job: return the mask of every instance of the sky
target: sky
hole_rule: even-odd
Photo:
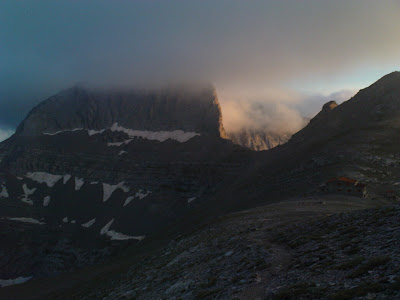
[[[222,106],[224,124],[227,130],[238,130],[243,126],[259,128],[267,127],[292,130],[299,130],[303,117],[313,117],[328,100],[344,101],[386,74],[400,69],[400,0],[368,0],[238,1],[234,0],[170,1],[116,1],[112,0],[48,1],[14,1],[2,0],[0,4],[0,140],[11,134],[33,106],[61,90],[76,84],[104,87],[152,87],[193,82],[210,82],[215,86]]]

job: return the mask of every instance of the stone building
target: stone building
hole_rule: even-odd
[[[355,196],[359,197],[363,197],[363,198],[367,196],[367,192],[366,185],[354,179],[352,179],[344,177],[340,177],[338,178],[333,178],[328,180],[325,185],[322,186],[321,189],[323,192],[332,193],[337,193]]]

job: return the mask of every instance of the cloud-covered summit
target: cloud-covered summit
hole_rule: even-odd
[[[246,101],[256,98],[265,107],[281,110],[285,107],[299,111],[299,107],[305,106],[307,110],[318,110],[322,101],[314,101],[315,95],[325,96],[342,89],[356,90],[397,68],[400,64],[400,40],[398,36],[400,5],[396,0],[378,1],[368,0],[356,1],[255,1],[250,4],[246,1],[95,1],[37,1],[2,1],[0,5],[0,128],[15,128],[33,106],[45,98],[79,82],[94,86],[117,86],[144,87],[162,86],[177,82],[205,81],[211,82],[216,86],[222,105],[238,97]],[[288,105],[302,98],[301,105]],[[227,114],[223,117],[229,122]]]

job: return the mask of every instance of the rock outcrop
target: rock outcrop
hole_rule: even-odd
[[[218,137],[225,137],[225,132],[222,123],[221,109],[214,89],[210,87],[193,89],[177,88],[172,88],[154,91],[118,91],[114,90],[106,91],[99,91],[75,87],[63,91],[47,99],[33,109],[17,129],[16,135],[23,136],[33,136],[80,128],[92,130],[100,130],[110,128],[115,122],[121,126],[135,130],[160,131],[167,131],[180,130]]]
[[[289,140],[292,134],[290,133],[271,132],[262,130],[246,129],[245,128],[241,130],[236,132],[228,132],[227,136],[234,143],[253,150],[257,151],[268,150],[285,143]]]

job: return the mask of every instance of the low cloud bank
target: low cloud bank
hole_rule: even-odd
[[[300,130],[307,124],[309,119],[315,116],[321,109],[323,104],[331,100],[335,100],[339,104],[351,98],[357,92],[352,90],[343,90],[328,95],[314,94],[310,95],[306,95],[283,92],[280,98],[279,93],[274,93],[274,99],[261,97],[253,98],[250,96],[246,98],[239,96],[223,94],[219,97],[221,103],[224,126],[227,132],[237,132],[243,129],[248,129],[266,131],[273,133],[284,134],[288,133],[292,134]]]

